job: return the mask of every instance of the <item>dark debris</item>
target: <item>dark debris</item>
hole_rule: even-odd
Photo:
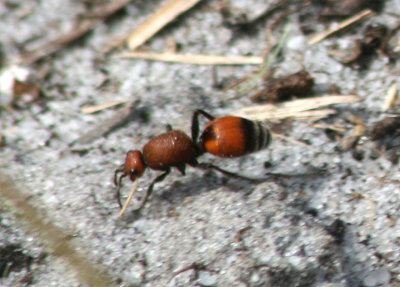
[[[306,71],[302,70],[302,71],[284,77],[278,78],[274,78],[267,81],[264,85],[264,87],[253,96],[250,98],[255,102],[265,102],[274,103],[284,101],[289,99],[292,97],[305,97],[310,95],[314,84],[314,80],[310,74]]]
[[[367,68],[369,63],[374,55],[378,52],[386,53],[389,30],[385,25],[379,24],[368,25],[361,39],[356,41],[353,51],[352,55],[343,61],[343,64],[347,65],[351,65],[361,69]]]
[[[4,246],[0,247],[0,278],[8,277],[11,272],[19,271],[23,269],[27,269],[29,271],[34,259],[31,255],[26,254],[23,250],[22,246],[18,244],[9,244]]]
[[[370,9],[376,12],[380,12],[384,6],[384,0],[345,0],[341,1],[327,1],[327,6],[322,11],[319,16],[320,19],[325,20],[336,18],[340,18],[349,17],[365,9]]]

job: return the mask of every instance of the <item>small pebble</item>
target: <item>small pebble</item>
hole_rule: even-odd
[[[363,285],[367,287],[378,286],[388,286],[390,279],[390,275],[389,271],[385,268],[379,268],[381,269],[374,270],[369,273],[364,279],[363,281]]]
[[[206,271],[201,271],[200,273],[199,271],[199,276],[198,283],[202,286],[216,286],[218,277],[216,273],[214,273]]]

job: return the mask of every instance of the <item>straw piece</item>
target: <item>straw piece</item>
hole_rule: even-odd
[[[291,143],[301,146],[302,146],[312,151],[316,152],[320,152],[322,151],[316,148],[315,148],[309,144],[284,135],[275,133],[272,133],[272,137],[274,140],[277,139]]]
[[[328,37],[333,35],[345,29],[358,22],[360,22],[365,19],[366,19],[374,14],[373,10],[367,9],[343,21],[336,27],[317,35],[313,36],[308,42],[309,46],[317,43],[323,40]]]
[[[123,104],[127,103],[129,101],[125,100],[120,100],[118,101],[114,101],[107,103],[99,105],[93,106],[88,106],[81,109],[81,112],[85,114],[89,114],[94,113],[113,107]]]
[[[326,124],[313,124],[312,126],[313,128],[322,129],[329,129],[333,131],[335,131],[341,133],[346,133],[347,131],[347,129],[345,127],[341,126]]]
[[[268,104],[248,107],[243,108],[234,112],[234,115],[244,117],[253,120],[269,120],[286,118],[309,119],[325,117],[335,113],[336,111],[331,109],[323,110],[314,110],[316,109],[336,104],[345,104],[359,102],[361,98],[354,95],[328,95],[330,96],[325,96],[294,100],[277,105]]]
[[[122,217],[126,210],[131,200],[136,192],[138,184],[138,177],[134,182],[134,184],[130,193],[121,210],[120,209],[119,218],[123,218]]]
[[[298,120],[309,120],[316,121],[334,114],[336,114],[337,111],[333,109],[323,109],[321,110],[314,110],[291,113],[290,111],[286,112],[281,110],[277,111],[277,113],[271,113],[268,111],[263,112],[259,111],[252,113],[250,112],[245,114],[237,112],[234,113],[234,115],[246,118],[252,120],[260,121],[269,120],[271,121],[284,119],[289,118],[294,118]]]
[[[116,57],[121,58],[137,58],[158,61],[168,62],[189,64],[206,65],[247,65],[245,64],[254,65],[263,64],[263,58],[256,56],[224,56],[202,55],[180,54],[171,53],[167,53],[137,52],[128,52],[116,55]]]
[[[389,88],[386,95],[384,104],[382,108],[382,111],[386,111],[393,107],[397,100],[398,96],[397,83],[393,83]]]
[[[172,21],[178,16],[191,8],[201,0],[170,0],[163,6],[158,10],[137,28],[128,36],[127,41],[129,49],[134,50],[143,44],[165,26]]]
[[[107,134],[120,127],[127,124],[128,122],[132,120],[132,116],[138,112],[135,108],[139,101],[137,98],[134,98],[125,106],[120,109],[110,117],[103,120],[99,120],[95,127],[94,127],[88,131],[84,132],[79,138],[69,143],[69,146],[80,145],[85,145],[90,143],[96,139],[106,134]]]

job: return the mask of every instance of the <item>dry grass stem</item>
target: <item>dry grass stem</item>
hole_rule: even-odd
[[[32,51],[28,51],[20,57],[19,62],[24,65],[28,65],[33,63],[44,57],[48,56],[58,51],[66,46],[71,43],[75,41],[87,33],[95,27],[95,26],[114,14],[129,3],[131,0],[119,0],[107,4],[101,5],[96,9],[89,14],[97,16],[95,17],[89,17],[83,20],[75,27],[71,31],[64,34],[55,39]]]
[[[382,108],[382,111],[386,111],[393,107],[395,104],[398,98],[398,94],[397,83],[393,83],[389,88],[386,95],[384,104]]]
[[[333,131],[335,131],[341,133],[345,133],[349,130],[344,127],[339,126],[335,125],[317,124],[313,124],[311,125],[313,128],[322,129],[329,129]]]
[[[274,111],[276,112],[266,111],[265,112],[259,111],[255,112],[247,111],[244,113],[240,110],[232,114],[243,117],[252,120],[262,121],[267,120],[271,121],[284,119],[289,118],[293,118],[299,120],[307,120],[316,121],[334,114],[336,114],[336,110],[332,109],[323,109],[319,110],[304,111],[293,113],[289,111],[279,110]]]
[[[169,23],[175,19],[178,16],[191,8],[201,0],[170,0],[163,6],[152,15],[129,35],[127,39],[127,43],[130,50],[134,50],[143,44]]]
[[[302,146],[314,152],[322,152],[318,149],[317,149],[310,145],[306,143],[295,139],[281,134],[273,133],[272,132],[272,136],[274,140],[277,139],[291,143],[301,146]]]
[[[263,58],[255,56],[224,56],[202,55],[180,54],[171,53],[133,52],[129,52],[116,55],[116,57],[123,58],[128,58],[145,59],[150,60],[177,63],[191,64],[204,65],[248,65],[246,64],[254,65],[263,64]]]
[[[86,132],[80,137],[69,144],[70,146],[74,146],[76,144],[83,145],[88,144],[100,137],[129,122],[135,113],[134,107],[136,106],[139,101],[136,99],[134,99],[120,109],[109,118],[99,122],[97,125],[90,130]]]
[[[76,273],[77,278],[80,282],[79,286],[88,286],[107,287],[118,286],[112,283],[112,279],[109,273],[94,262],[94,260],[89,260],[88,251],[81,246],[77,246],[71,239],[73,235],[66,232],[67,228],[59,226],[61,225],[54,222],[53,218],[49,218],[49,214],[44,210],[38,207],[38,203],[33,203],[32,196],[27,194],[25,188],[21,186],[22,182],[20,181],[17,186],[14,182],[18,182],[17,178],[12,178],[7,175],[0,172],[0,195],[1,199],[0,206],[2,212],[5,205],[9,205],[10,210],[18,220],[25,223],[24,225],[28,227],[37,244],[44,246],[48,255],[56,256],[60,260],[68,264],[68,269]],[[2,263],[6,262],[2,254]],[[26,284],[15,284],[21,286]]]
[[[313,36],[308,42],[309,46],[317,43],[323,40],[328,37],[333,35],[365,19],[366,19],[374,14],[372,10],[368,9],[364,10],[357,14],[343,21],[336,27],[317,35]]]
[[[325,96],[294,100],[282,103],[283,104],[275,105],[269,104],[247,107],[237,110],[233,115],[241,116],[253,120],[274,120],[286,118],[307,119],[319,119],[335,113],[337,112],[332,109],[317,110],[317,109],[328,106],[338,104],[346,104],[358,102],[361,98],[354,95],[328,95],[330,96]]]
[[[290,33],[292,26],[291,22],[287,22],[284,27],[281,35],[278,42],[272,50],[266,55],[262,65],[258,71],[250,76],[246,77],[246,80],[240,83],[240,85],[235,87],[237,92],[240,94],[245,94],[257,87],[262,79],[266,79],[267,75],[271,76],[273,71],[273,67],[277,62],[279,58],[279,54],[281,53]]]
[[[103,110],[123,104],[127,103],[129,101],[125,100],[121,100],[117,101],[114,101],[107,103],[99,105],[94,106],[90,106],[82,108],[81,111],[82,113],[87,114],[95,113]]]

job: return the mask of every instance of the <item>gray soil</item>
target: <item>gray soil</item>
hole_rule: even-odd
[[[381,52],[373,56],[367,68],[360,70],[342,64],[340,54],[348,55],[368,24],[380,23],[394,29],[399,23],[400,1],[386,1],[381,11],[345,32],[310,46],[306,42],[315,33],[320,33],[337,24],[337,20],[322,22],[317,19],[318,5],[301,10],[298,4],[287,4],[256,21],[257,12],[269,9],[281,1],[230,1],[235,15],[244,14],[251,23],[239,30],[234,16],[228,25],[217,7],[222,1],[203,1],[161,31],[145,45],[146,49],[162,53],[171,37],[178,44],[179,53],[222,55],[263,55],[265,49],[279,41],[287,19],[291,21],[291,30],[275,67],[275,76],[287,75],[305,69],[315,80],[314,95],[326,94],[331,85],[339,86],[342,95],[357,94],[362,100],[358,103],[333,106],[337,114],[317,121],[288,120],[273,125],[292,141],[274,140],[268,149],[237,159],[221,159],[207,154],[199,159],[251,177],[264,177],[267,172],[277,174],[258,184],[188,167],[184,178],[176,169],[158,185],[146,206],[139,214],[133,214],[151,181],[158,173],[148,169],[140,180],[138,193],[122,219],[118,218],[119,207],[115,198],[114,172],[130,149],[141,149],[150,138],[163,132],[167,123],[190,134],[191,115],[199,107],[216,116],[227,115],[243,107],[254,105],[247,95],[213,88],[213,67],[205,65],[187,65],[117,58],[102,52],[111,41],[128,33],[161,6],[162,1],[150,1],[133,1],[110,19],[101,22],[87,35],[53,54],[28,66],[31,80],[43,90],[43,98],[33,101],[24,99],[13,103],[13,110],[5,107],[10,104],[10,94],[0,94],[0,133],[2,140],[0,150],[0,286],[361,286],[400,286],[400,231],[397,225],[400,203],[398,166],[392,158],[397,155],[395,134],[390,138],[391,148],[383,150],[366,136],[361,137],[355,148],[343,150],[340,139],[352,135],[354,124],[350,119],[356,115],[368,127],[387,116],[381,111],[387,90],[394,83],[399,83],[399,64]],[[3,72],[25,51],[33,50],[71,30],[78,18],[87,17],[90,9],[103,1],[23,1],[7,0],[0,3],[0,62]],[[217,66],[218,82],[247,77],[257,66]],[[124,100],[134,103],[131,109],[125,105],[90,114],[81,113],[83,107],[107,103],[116,100]],[[127,178],[121,191],[124,199],[129,192],[131,183]],[[343,131],[317,128],[314,124],[341,127]],[[394,50],[399,47],[399,34],[390,41]]]

